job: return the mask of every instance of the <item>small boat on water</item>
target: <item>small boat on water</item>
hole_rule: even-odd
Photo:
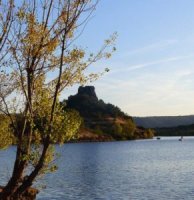
[[[155,139],[159,140],[162,138],[158,137]]]
[[[181,141],[183,140],[183,136],[180,136],[182,137],[178,140]]]

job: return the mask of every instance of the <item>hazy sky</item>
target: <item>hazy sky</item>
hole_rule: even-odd
[[[113,103],[118,106],[124,111],[130,115],[135,116],[174,115],[183,115],[194,114],[194,13],[194,0],[114,0],[101,0],[97,8],[84,33],[80,38],[78,42],[89,49],[93,50],[98,49],[105,39],[112,33],[118,31],[117,47],[117,51],[110,60],[101,61],[91,67],[101,70],[106,67],[110,67],[110,72],[92,84],[96,87],[97,96],[107,102]],[[77,93],[77,88],[75,87],[70,90],[63,93],[63,97]]]

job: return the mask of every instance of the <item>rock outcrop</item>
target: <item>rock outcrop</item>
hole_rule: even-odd
[[[84,123],[85,133],[84,133],[83,128],[79,135],[80,140],[95,140],[99,140],[100,141],[104,139],[111,140],[109,139],[115,140],[148,138],[148,134],[147,134],[145,129],[141,128],[137,128],[131,116],[126,114],[118,107],[110,103],[106,103],[102,100],[97,97],[94,86],[84,86],[86,87],[81,86],[78,90],[78,93],[69,97],[67,101],[65,101],[65,105],[64,109],[68,108],[77,110],[80,114],[83,119]],[[91,134],[84,134],[88,131]]]
[[[84,86],[86,87],[80,86],[78,90],[78,94],[76,94],[80,96],[81,95],[85,95],[98,99],[95,91],[95,87],[93,86]]]

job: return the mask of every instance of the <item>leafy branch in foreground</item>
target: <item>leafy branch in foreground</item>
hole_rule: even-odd
[[[94,73],[90,73],[88,69],[91,64],[103,58],[109,58],[115,50],[113,44],[116,38],[116,34],[114,34],[108,39],[97,53],[89,53],[84,51],[84,49],[75,45],[76,40],[82,32],[90,17],[96,7],[98,0],[94,1],[90,0],[25,0],[16,3],[12,0],[7,4],[1,2],[0,6],[8,10],[4,17],[0,17],[0,32],[1,36],[0,45],[0,56],[1,60],[0,73],[0,110],[9,122],[2,126],[7,126],[4,130],[11,127],[10,131],[0,133],[0,137],[5,137],[8,139],[2,141],[0,146],[3,148],[9,145],[12,138],[15,138],[17,146],[16,157],[12,175],[6,186],[2,190],[0,194],[0,199],[18,199],[23,198],[33,183],[39,176],[48,171],[53,171],[57,168],[52,164],[55,158],[52,144],[56,142],[62,143],[72,138],[78,129],[81,121],[77,113],[72,111],[68,111],[64,112],[61,108],[59,102],[59,98],[61,91],[76,84],[84,84],[90,81],[94,81],[105,72]]]

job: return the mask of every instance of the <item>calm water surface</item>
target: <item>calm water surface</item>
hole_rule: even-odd
[[[194,200],[194,138],[186,138],[181,142],[176,138],[163,138],[160,140],[147,140],[123,142],[97,143],[66,144],[62,147],[55,147],[61,156],[57,161],[59,169],[56,173],[48,175],[38,183],[38,187],[48,186],[44,189],[43,188],[38,196],[38,200],[90,200],[183,200]],[[10,175],[11,168],[15,152],[15,148],[13,147],[5,151],[0,151],[0,184],[4,184]]]

